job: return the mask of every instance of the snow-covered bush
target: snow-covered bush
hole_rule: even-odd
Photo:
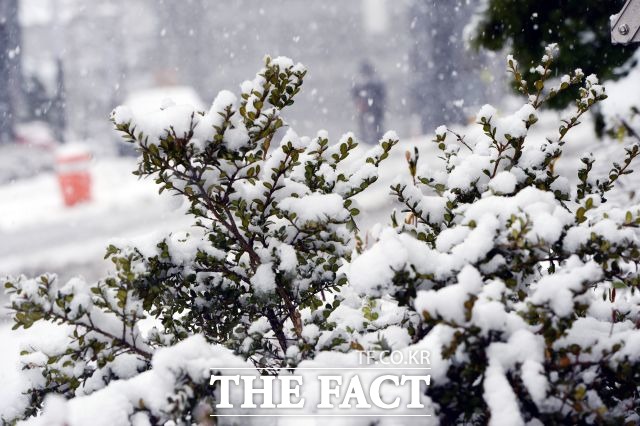
[[[332,146],[323,132],[313,140],[278,130],[285,125],[279,111],[291,104],[302,83],[305,69],[283,58],[269,59],[254,81],[243,83],[240,102],[229,91],[220,93],[208,114],[169,104],[152,116],[135,117],[124,108],[114,110],[113,123],[142,153],[138,175],[154,177],[161,188],[187,198],[196,226],[186,233],[174,233],[152,247],[109,247],[107,255],[115,264],[115,273],[93,285],[76,279],[63,284],[49,274],[36,279],[19,277],[6,283],[17,327],[28,327],[40,320],[65,324],[69,338],[61,345],[43,344],[25,351],[24,364],[32,384],[29,416],[37,412],[46,394],[57,393],[73,400],[47,399],[40,424],[83,424],[93,413],[115,424],[197,423],[211,412],[213,391],[208,385],[208,368],[245,365],[247,359],[263,373],[273,367],[307,365],[334,367],[338,359],[348,365],[357,351],[375,349],[430,350],[432,383],[424,396],[425,411],[437,414],[427,421],[449,424],[467,422],[499,425],[640,422],[640,343],[639,246],[640,207],[612,207],[606,198],[640,152],[637,145],[629,146],[607,174],[597,177],[593,156],[585,154],[576,179],[559,175],[556,169],[568,133],[593,105],[607,97],[595,76],[585,77],[580,70],[552,80],[556,47],[550,46],[537,69],[538,81],[524,82],[517,62],[509,56],[508,68],[528,102],[512,116],[500,116],[492,106],[483,106],[477,118],[482,137],[466,137],[442,126],[434,138],[443,168],[426,167],[419,159],[426,146],[407,152],[408,174],[392,184],[391,191],[406,216],[392,213],[392,225],[377,232],[372,246],[355,234],[358,210],[352,198],[376,180],[378,166],[398,139],[389,132],[375,149],[359,156],[351,135]],[[538,110],[559,93],[578,89],[575,110],[560,123],[557,134],[540,143],[528,136],[538,119]],[[140,324],[155,319],[158,327],[141,333]],[[393,418],[380,418],[376,424],[397,424]],[[371,420],[354,418],[352,424],[370,424]]]
[[[522,79],[517,62],[510,56],[507,66],[528,102],[513,115],[500,117],[494,108],[485,105],[476,117],[484,135],[471,146],[466,139],[443,126],[436,131],[435,141],[444,164],[443,170],[421,169],[417,151],[407,154],[411,179],[391,186],[407,217],[402,221],[394,216],[394,228],[383,231],[378,242],[350,265],[349,283],[370,296],[390,294],[402,304],[412,307],[422,318],[412,335],[444,358],[444,371],[434,378],[428,393],[445,425],[461,421],[513,425],[536,419],[545,424],[612,423],[640,422],[640,349],[639,242],[640,208],[610,208],[605,197],[619,178],[631,172],[629,165],[640,153],[638,145],[631,145],[605,176],[593,176],[594,157],[585,153],[575,184],[553,169],[563,150],[566,135],[593,105],[607,96],[594,75],[585,78],[580,70],[564,76],[548,89],[556,47],[550,45],[538,69],[538,80],[532,83]],[[557,134],[540,143],[532,143],[526,138],[538,119],[538,109],[558,93],[581,84],[574,111],[561,122]]]
[[[32,402],[26,414],[35,414],[46,393],[55,392],[70,397],[94,392],[116,379],[127,379],[150,367],[152,355],[158,347],[171,346],[197,333],[212,344],[221,344],[261,367],[292,365],[314,355],[315,347],[304,340],[314,323],[319,331],[334,328],[325,320],[340,302],[326,303],[326,296],[346,283],[346,278],[337,272],[355,249],[355,217],[360,213],[351,199],[377,179],[377,168],[398,141],[393,133],[386,134],[378,145],[351,162],[345,161],[358,145],[350,133],[332,145],[323,131],[314,139],[299,136],[292,130],[277,132],[285,125],[280,111],[293,103],[307,70],[283,57],[273,59],[266,57],[265,66],[252,81],[242,83],[240,100],[229,91],[221,91],[206,114],[187,106],[167,103],[155,113],[135,118],[127,107],[118,107],[111,116],[116,128],[131,142],[136,144],[142,156],[136,175],[154,177],[161,191],[170,191],[189,200],[189,213],[196,219],[194,228],[184,233],[174,233],[150,248],[109,246],[106,256],[114,262],[115,274],[94,284],[75,279],[64,284],[50,274],[34,279],[19,278],[7,284],[17,327],[29,327],[39,319],[69,325],[69,341],[59,347],[24,351],[26,369],[41,372],[30,391]],[[174,406],[164,407],[163,416],[186,420],[203,394],[192,391],[186,399],[175,397]],[[196,383],[186,375],[176,376],[175,395],[186,387],[208,391],[208,381]],[[159,320],[159,328],[142,334],[137,323],[150,317]],[[314,315],[306,320],[306,335],[299,312],[311,307]],[[338,337],[325,343],[327,349],[345,343]]]

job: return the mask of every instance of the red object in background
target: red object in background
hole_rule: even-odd
[[[57,176],[65,205],[69,207],[73,206],[79,203],[86,202],[91,200],[91,176],[89,170],[89,164],[91,160],[90,152],[82,151],[69,152],[60,152],[56,158],[56,162]]]

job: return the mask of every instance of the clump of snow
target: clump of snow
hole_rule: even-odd
[[[282,69],[292,68],[294,66],[294,62],[291,58],[284,56],[279,56],[277,57],[272,59],[272,63]]]
[[[400,237],[396,235],[391,229],[385,229],[381,235],[378,242],[365,253],[361,256],[357,257],[352,263],[348,275],[351,286],[358,291],[364,294],[370,294],[373,289],[379,289],[393,278],[393,270],[400,270],[406,263],[408,259],[407,247],[402,242]]]
[[[295,249],[290,245],[284,243],[278,246],[278,254],[280,261],[279,267],[281,271],[290,272],[294,272],[296,267],[298,266],[298,262]]]
[[[309,139],[299,137],[295,131],[291,129],[288,129],[283,137],[281,141],[281,145],[285,145],[290,144],[295,149],[300,149],[304,148]]]
[[[118,106],[111,112],[111,117],[115,123],[120,124],[126,124],[130,123],[133,119],[133,111],[127,106]]]
[[[481,107],[481,108],[477,114],[476,119],[479,122],[492,120],[490,119],[495,116],[497,112],[497,111],[492,105],[486,104]]]
[[[400,140],[400,139],[395,131],[391,130],[390,130],[386,132],[385,132],[382,137],[381,139],[382,141],[395,140],[395,141]]]
[[[452,321],[456,323],[465,323],[465,318],[464,303],[471,296],[476,294],[482,288],[482,278],[476,269],[471,266],[466,265],[458,275],[457,279],[458,283],[448,286],[436,291],[432,290],[420,292],[417,296],[414,303],[416,310],[421,313],[427,312],[432,317],[439,317],[446,321]]]
[[[251,284],[255,291],[259,294],[270,294],[274,292],[276,288],[276,279],[275,274],[273,271],[271,263],[266,263],[259,266],[254,274],[251,279]]]
[[[526,136],[527,132],[527,128],[524,119],[517,114],[509,116],[502,117],[495,121],[496,136],[500,142],[504,143],[511,138],[522,138]]]
[[[490,180],[489,184],[489,188],[496,193],[501,194],[510,194],[514,192],[517,184],[517,180],[516,176],[512,173],[508,171],[502,171],[497,173],[495,177]]]
[[[187,105],[176,105],[139,116],[136,116],[133,123],[137,132],[141,132],[149,138],[149,143],[156,144],[170,132],[174,133],[179,138],[185,138],[195,126],[199,120],[197,113],[193,106]]]
[[[214,100],[210,109],[209,112],[211,115],[217,114],[219,115],[224,113],[224,111],[228,108],[235,110],[237,106],[237,98],[235,94],[230,91],[226,90],[221,90],[218,94]]]
[[[216,134],[223,125],[225,118],[229,117],[231,125],[225,128],[223,136],[223,142],[229,150],[235,151],[245,146],[249,141],[249,134],[241,118],[237,112],[237,105],[238,101],[236,95],[231,92],[226,90],[221,90],[214,100],[210,109],[203,117],[199,119],[197,124],[194,128],[194,138],[200,141],[206,141],[211,142]]]
[[[295,214],[298,221],[305,223],[328,219],[345,220],[348,213],[343,206],[343,199],[337,194],[312,194],[301,197],[289,197],[282,200],[278,205],[280,209]]]
[[[583,265],[576,256],[569,260],[565,271],[543,277],[534,287],[533,293],[530,299],[532,303],[537,304],[548,303],[558,316],[565,317],[572,314],[574,307],[572,302],[574,293],[579,292],[587,285],[598,281],[602,275],[602,271],[598,264],[592,261]]]

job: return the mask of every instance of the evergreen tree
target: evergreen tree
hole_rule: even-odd
[[[594,73],[604,80],[616,79],[624,75],[624,71],[619,69],[628,62],[636,48],[611,45],[610,26],[610,16],[620,11],[626,0],[603,1],[599,0],[486,0],[481,7],[479,20],[474,28],[476,45],[492,50],[500,50],[506,47],[517,52],[523,67],[521,71],[524,79],[534,81],[536,72],[531,69],[538,59],[538,53],[550,38],[557,41],[564,54],[558,60],[558,68],[568,70],[580,67],[587,75]],[[550,106],[564,109],[572,100],[573,93],[566,93],[559,96],[550,102]]]

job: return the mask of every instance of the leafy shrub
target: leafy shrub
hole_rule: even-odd
[[[385,231],[376,245],[353,262],[349,282],[369,294],[392,294],[398,301],[412,307],[423,318],[414,333],[414,341],[429,342],[433,353],[442,353],[442,363],[433,369],[433,384],[428,391],[444,425],[461,421],[519,425],[535,419],[545,424],[620,423],[638,421],[640,365],[637,351],[640,343],[638,293],[638,231],[640,212],[637,207],[623,209],[609,206],[606,197],[620,177],[631,173],[630,164],[640,153],[638,145],[626,147],[624,157],[603,177],[593,176],[595,158],[584,154],[575,184],[554,170],[569,131],[579,124],[584,113],[607,96],[594,75],[585,78],[580,70],[564,76],[547,89],[558,47],[550,45],[537,69],[538,79],[530,84],[522,79],[518,63],[510,56],[507,67],[528,102],[512,116],[499,117],[493,107],[483,106],[476,119],[484,135],[471,147],[465,137],[441,126],[435,137],[445,170],[420,169],[419,152],[407,153],[411,181],[392,185],[392,191],[408,216],[403,222],[394,217],[394,228]],[[538,109],[557,95],[575,85],[581,85],[574,112],[562,121],[556,135],[539,144],[527,139],[538,118]],[[402,247],[404,251],[389,257],[389,247]],[[388,280],[386,270],[396,271]]]
[[[243,82],[240,101],[229,91],[221,91],[206,114],[187,106],[166,104],[159,112],[137,118],[125,107],[118,107],[111,116],[116,128],[142,153],[137,176],[154,178],[161,189],[187,198],[195,227],[185,233],[174,233],[150,248],[109,246],[106,256],[114,263],[115,274],[92,285],[77,278],[64,284],[51,274],[32,279],[21,277],[6,284],[15,314],[16,327],[29,327],[40,319],[69,325],[69,342],[54,352],[31,351],[25,353],[27,368],[40,370],[44,378],[30,390],[32,401],[26,414],[33,414],[47,393],[56,392],[68,397],[94,392],[116,379],[126,379],[150,367],[152,354],[160,347],[171,346],[194,334],[202,335],[209,344],[221,344],[264,368],[294,364],[313,355],[315,348],[304,341],[300,310],[313,308],[313,316],[305,325],[316,324],[319,329],[333,329],[326,319],[339,304],[339,299],[327,304],[323,299],[347,282],[338,268],[350,259],[355,245],[355,217],[360,213],[351,199],[377,180],[377,168],[398,141],[394,133],[388,133],[378,145],[347,165],[345,161],[358,145],[350,133],[331,146],[325,131],[312,140],[287,130],[276,145],[277,132],[285,125],[280,110],[292,105],[306,74],[304,67],[285,58],[266,58],[264,67],[252,81]],[[142,336],[137,323],[148,318],[157,319],[160,327]],[[325,345],[329,349],[344,342],[337,337]],[[184,419],[185,406],[175,416]],[[181,379],[175,389],[187,384]]]
[[[151,247],[109,247],[107,255],[115,265],[114,274],[92,285],[77,279],[62,284],[51,274],[35,279],[19,277],[7,283],[17,328],[44,321],[67,324],[68,338],[57,350],[35,348],[23,354],[26,368],[35,374],[26,415],[36,414],[46,394],[58,393],[68,398],[90,394],[67,402],[49,398],[40,420],[46,424],[60,411],[68,424],[78,424],[98,412],[116,424],[196,423],[212,411],[212,390],[208,385],[208,368],[250,362],[263,373],[304,363],[332,367],[366,349],[430,350],[433,381],[423,399],[442,424],[461,422],[501,424],[548,423],[632,423],[640,421],[640,362],[638,247],[639,208],[612,208],[606,198],[620,178],[631,173],[630,164],[640,151],[632,144],[604,176],[597,176],[594,157],[585,154],[574,182],[555,171],[568,133],[592,106],[607,96],[594,75],[585,77],[580,70],[551,81],[557,47],[549,45],[533,82],[524,81],[517,62],[509,56],[508,68],[528,102],[513,115],[501,117],[488,105],[477,114],[481,137],[469,138],[444,127],[437,129],[434,140],[443,168],[423,164],[425,146],[406,152],[409,174],[393,183],[390,190],[405,216],[392,213],[392,225],[376,233],[371,247],[357,235],[355,197],[377,179],[377,169],[398,139],[389,132],[377,147],[360,156],[352,135],[331,146],[325,133],[310,141],[289,130],[275,143],[284,122],[279,113],[299,91],[306,70],[284,58],[270,59],[254,80],[243,84],[240,102],[229,91],[220,93],[208,114],[184,106],[168,105],[152,117],[134,117],[126,108],[115,109],[112,121],[142,153],[137,175],[153,177],[161,188],[186,198],[195,226],[187,233],[174,233]],[[570,87],[579,87],[574,111],[560,123],[557,134],[540,143],[529,137],[541,107]],[[138,325],[152,318],[159,326],[143,334]]]

